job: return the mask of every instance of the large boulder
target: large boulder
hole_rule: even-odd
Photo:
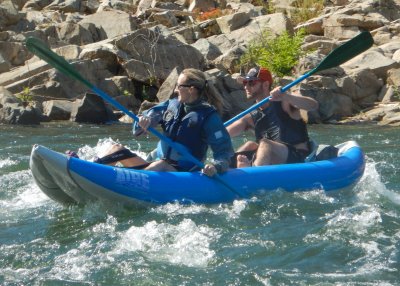
[[[6,30],[6,27],[13,25],[18,23],[18,22],[22,17],[23,16],[19,13],[18,8],[11,0],[4,0],[6,1],[1,1],[0,6],[0,31]]]
[[[274,14],[264,15],[252,19],[246,25],[242,27],[232,31],[233,32],[212,36],[207,38],[208,41],[215,46],[217,46],[222,54],[223,54],[234,48],[238,46],[247,46],[250,42],[259,38],[265,30],[268,30],[271,36],[282,34],[284,31],[288,31],[289,33],[293,33],[293,26],[291,22],[284,14],[280,13],[276,13]]]
[[[49,120],[69,120],[70,118],[73,104],[71,101],[63,100],[49,100],[51,101],[46,101],[42,103],[43,108],[43,112],[45,116],[47,116]]]
[[[352,70],[357,70],[362,69],[364,70],[369,69],[374,72],[375,75],[379,78],[386,80],[387,76],[387,72],[391,69],[400,67],[400,64],[392,59],[384,56],[382,52],[376,49],[372,49],[356,57],[341,66],[349,73]]]
[[[157,30],[143,29],[139,30],[115,39],[115,46],[120,50],[127,54],[129,57],[123,61],[123,67],[129,76],[133,79],[149,84],[154,84],[154,80],[163,82],[176,67],[182,69],[191,67],[203,70],[205,66],[205,60],[202,54],[192,46],[184,44],[173,37],[166,37]]]
[[[27,50],[22,43],[6,41],[0,41],[0,56],[3,60],[4,62],[8,63],[10,67],[23,65],[26,59],[27,61],[28,58],[28,52]],[[8,69],[4,71],[7,71],[11,69]]]
[[[120,11],[113,10],[111,11],[102,11],[88,16],[81,20],[78,24],[82,25],[91,23],[95,26],[98,32],[100,40],[113,38],[134,31],[139,27],[135,19],[128,13]]]
[[[66,44],[76,45],[80,46],[88,44],[98,40],[97,32],[95,32],[95,27],[92,23],[85,26],[78,24],[70,22],[60,23],[57,27],[57,31],[58,39]]]
[[[85,97],[81,100],[78,100],[73,104],[71,114],[70,120],[75,122],[86,123],[103,124],[111,120],[115,120],[112,112],[107,106],[104,102],[102,98],[95,94],[91,93],[86,93]]]
[[[42,119],[42,116],[39,110],[32,106],[27,102],[22,102],[19,98],[15,97],[12,93],[3,87],[0,86],[0,123],[10,124],[29,125],[38,125]]]
[[[383,81],[377,77],[375,73],[371,70],[367,69],[360,69],[358,70],[352,70],[349,74],[342,78],[337,80],[340,92],[347,95],[352,99],[353,103],[362,108],[370,107],[378,98],[379,93],[383,86]]]
[[[9,104],[0,109],[0,122],[7,124],[30,125],[39,125],[42,120],[42,116],[39,110],[31,106],[23,106],[15,104]]]

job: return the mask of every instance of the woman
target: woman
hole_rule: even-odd
[[[231,157],[234,153],[230,137],[224,126],[220,116],[223,110],[223,99],[213,85],[209,84],[204,73],[196,69],[190,68],[182,71],[178,78],[175,90],[178,96],[152,108],[139,117],[139,122],[134,122],[133,129],[134,136],[138,136],[146,132],[148,128],[160,124],[166,136],[175,142],[185,147],[198,161],[205,161],[208,147],[212,148],[214,161],[206,164],[202,172],[208,176],[213,176],[217,173],[224,173],[228,168]],[[119,161],[125,167],[139,168],[156,171],[194,171],[199,169],[193,162],[189,161],[168,145],[163,140],[158,143],[157,153],[160,160],[149,163],[132,153],[121,145],[115,145],[110,149],[111,154],[98,160],[99,163],[114,164]]]

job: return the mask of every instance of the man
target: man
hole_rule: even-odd
[[[271,99],[267,103],[226,127],[231,137],[238,136],[243,132],[250,129],[255,131],[256,142],[249,141],[240,147],[236,153],[236,165],[238,168],[250,166],[257,166],[288,163],[304,162],[304,160],[310,152],[310,142],[305,121],[301,117],[300,110],[311,111],[318,109],[318,102],[311,98],[302,96],[298,94],[281,93],[281,87],[274,88],[271,92],[272,80],[271,73],[265,68],[256,67],[251,69],[245,77],[238,79],[243,83],[246,93],[247,99],[258,102],[271,95]]]

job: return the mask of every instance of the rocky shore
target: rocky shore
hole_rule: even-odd
[[[154,102],[164,101],[172,95],[179,72],[184,68],[193,67],[207,72],[229,106],[224,117],[229,119],[249,106],[243,88],[235,81],[242,71],[238,61],[253,40],[257,40],[266,29],[274,36],[286,31],[293,33],[303,27],[308,32],[301,49],[307,52],[295,68],[293,78],[276,79],[283,85],[316,66],[330,51],[362,31],[370,31],[375,41],[372,48],[342,65],[316,74],[295,87],[303,95],[315,98],[320,104],[319,110],[308,114],[309,123],[345,123],[376,122],[381,125],[400,126],[400,0],[324,0],[324,8],[318,16],[300,24],[295,25],[291,17],[298,1],[182,0],[173,1],[152,0],[5,0],[0,3],[0,124],[39,124],[43,122],[57,120],[70,120],[78,122],[102,123],[112,120],[128,120],[79,82],[62,74],[29,52],[24,44],[27,37],[35,37],[41,40],[71,63],[87,80],[107,93],[136,114]],[[210,12],[219,13],[211,17]]]

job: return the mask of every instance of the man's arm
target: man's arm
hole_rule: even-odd
[[[301,109],[307,111],[313,111],[317,109],[319,105],[317,101],[312,98],[303,96],[296,94],[287,94],[286,97],[286,101],[291,105],[299,109]]]
[[[246,130],[254,128],[253,120],[252,119],[250,114],[248,114],[234,122],[226,128],[230,136],[233,137],[239,136],[241,134]]]
[[[282,101],[282,106],[285,112],[289,114],[293,119],[300,119],[301,117],[300,110],[311,111],[317,110],[319,106],[318,102],[313,98],[301,96],[300,94],[295,94],[283,93],[280,91],[282,87],[277,87],[271,91],[271,101]]]

